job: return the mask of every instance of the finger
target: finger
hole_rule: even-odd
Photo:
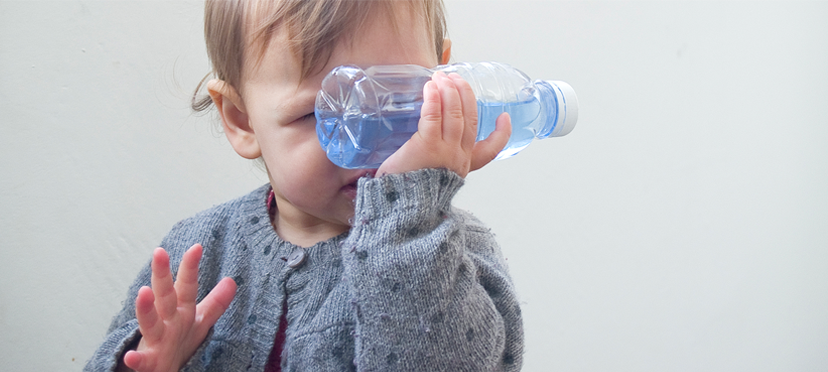
[[[423,93],[424,97],[424,102],[421,111],[421,118],[418,124],[418,130],[419,136],[429,139],[436,138],[441,138],[442,134],[441,124],[442,126],[442,112],[439,89],[433,80],[425,84]]]
[[[152,282],[152,290],[156,299],[155,304],[156,310],[161,318],[167,319],[172,317],[175,313],[177,305],[177,300],[171,273],[169,266],[169,257],[163,248],[157,248],[153,254],[151,284]]]
[[[124,354],[123,360],[125,365],[129,368],[136,371],[144,370],[148,370],[148,369],[144,360],[142,353],[132,350],[131,350]]]
[[[464,151],[469,152],[472,150],[477,136],[478,128],[478,118],[477,103],[475,95],[469,83],[462,78],[459,74],[453,73],[448,76],[455,82],[460,98],[462,106],[462,111],[464,118],[464,130],[462,135],[461,144]]]
[[[195,244],[185,252],[182,259],[174,286],[177,297],[178,306],[190,309],[195,309],[198,286],[198,268],[200,260],[202,256],[203,249],[200,244]]]
[[[493,160],[503,149],[507,143],[511,135],[512,130],[510,117],[508,113],[503,113],[496,119],[496,129],[485,139],[475,143],[472,155],[470,172],[481,168]]]
[[[196,312],[196,321],[198,329],[197,333],[200,335],[202,332],[206,335],[207,330],[215,324],[218,319],[227,309],[230,305],[236,293],[237,286],[233,279],[226,277],[220,281],[202,301],[197,305]]]
[[[154,304],[155,299],[152,290],[147,286],[140,288],[136,300],[136,318],[139,324],[139,328],[143,337],[148,341],[154,341],[160,339],[163,333],[164,325],[159,319]]]
[[[441,72],[436,81],[440,91],[442,110],[442,137],[444,141],[453,144],[460,142],[464,131],[464,117],[462,103],[458,90],[453,80],[449,78]]]

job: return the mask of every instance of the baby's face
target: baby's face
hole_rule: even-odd
[[[276,196],[278,215],[275,222],[278,234],[295,244],[307,246],[349,230],[349,219],[353,214],[357,179],[366,174],[366,170],[350,170],[339,168],[328,160],[318,141],[315,130],[314,103],[323,78],[335,66],[350,64],[366,68],[373,65],[398,64],[415,64],[433,68],[438,62],[430,34],[422,21],[415,21],[404,7],[397,7],[397,32],[384,15],[373,17],[352,38],[340,41],[333,51],[330,61],[320,72],[300,82],[301,65],[288,49],[284,31],[274,35],[258,67],[246,74],[241,94]]]

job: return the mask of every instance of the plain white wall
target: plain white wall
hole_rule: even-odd
[[[636,2],[448,1],[449,25],[456,61],[494,60],[513,64],[533,77],[569,81],[580,95],[579,124],[569,136],[537,142],[514,158],[495,163],[471,176],[455,203],[474,212],[497,232],[523,303],[526,334],[525,371],[828,371],[828,46],[828,2]],[[210,118],[190,115],[187,96],[209,69],[201,37],[201,3],[190,1],[0,1],[0,253],[0,369],[10,371],[78,371],[100,341],[135,274],[173,223],[198,211],[240,195],[265,182],[263,172],[234,154]]]

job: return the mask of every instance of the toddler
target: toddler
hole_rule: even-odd
[[[239,156],[264,161],[270,183],[245,196],[200,213],[175,225],[130,289],[124,307],[113,320],[105,339],[85,370],[196,371],[517,371],[522,364],[523,332],[519,306],[502,255],[489,229],[469,214],[450,205],[466,174],[487,164],[504,147],[510,132],[509,115],[499,117],[496,130],[488,139],[476,143],[477,123],[476,100],[469,85],[458,76],[436,73],[424,89],[425,98],[417,133],[375,171],[340,169],[326,158],[315,133],[314,101],[324,76],[337,65],[415,64],[430,67],[449,61],[451,43],[446,38],[441,0],[381,1],[333,0],[207,0],[205,14],[205,36],[215,79],[205,83],[210,99],[194,104],[202,110],[214,103],[229,141]]]

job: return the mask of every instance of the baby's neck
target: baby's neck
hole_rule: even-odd
[[[307,224],[297,225],[285,219],[277,212],[272,220],[272,224],[274,229],[281,239],[300,247],[306,248],[311,247],[320,242],[328,240],[349,230],[350,226],[342,226],[329,223],[322,223],[306,225]]]
[[[278,202],[275,193],[271,190],[268,196],[266,204],[272,227],[282,240],[304,248],[310,247],[320,242],[328,240],[349,230],[351,226],[340,226],[320,221],[312,222],[301,224],[291,223],[289,217],[279,213]],[[294,220],[302,221],[298,218]]]

